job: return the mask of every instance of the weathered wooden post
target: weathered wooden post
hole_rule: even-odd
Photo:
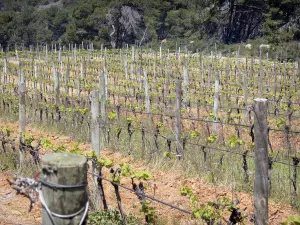
[[[92,148],[96,153],[97,157],[100,157],[100,134],[99,113],[99,93],[96,89],[91,92],[91,142]],[[103,206],[105,210],[107,207],[105,200],[104,193],[102,187],[102,180],[94,176],[93,179],[94,191],[96,200],[95,203],[95,207],[96,209],[100,209],[100,202],[103,202]],[[95,164],[98,162],[93,161],[92,164],[92,169],[94,174],[100,174],[101,176],[101,169],[99,170],[98,166]]]
[[[149,124],[150,126],[150,115],[151,117],[150,112],[151,112],[150,109],[150,101],[149,92],[148,81],[148,77],[146,69],[144,69],[144,83],[145,99],[145,105],[146,111],[148,115]]]
[[[42,225],[57,225],[76,224],[80,225],[85,224],[87,217],[89,202],[88,203],[87,182],[87,159],[82,155],[65,152],[63,153],[54,153],[45,155],[41,161],[41,169],[40,179],[42,186],[42,190],[40,194],[40,198],[42,205]]]
[[[97,156],[100,156],[100,135],[99,116],[99,95],[98,91],[94,90],[91,93],[91,142],[92,148],[97,154]]]
[[[7,74],[6,76],[7,70],[7,58],[5,57],[4,61],[3,70],[2,79],[2,83],[5,84],[6,82],[6,78]]]
[[[213,127],[213,131],[216,135],[217,133],[217,129],[218,115],[219,99],[219,72],[216,72],[215,89],[214,99],[213,114],[214,120]]]
[[[182,96],[182,89],[181,91],[182,84],[182,80],[178,79],[176,85],[176,115],[175,113],[176,121],[175,133],[176,141],[176,149],[177,155],[179,158],[180,159],[183,155],[183,145],[181,135],[181,114]]]
[[[207,90],[210,90],[211,86],[211,82],[212,72],[212,64],[210,64],[208,68],[208,76],[207,80],[208,78],[207,85]],[[209,96],[207,97],[210,97],[210,94],[208,94]]]
[[[255,225],[264,225],[268,224],[268,196],[269,192],[268,173],[268,132],[267,117],[268,103],[267,99],[259,98],[253,100],[255,101],[254,109],[254,118],[255,116],[254,125],[254,129],[255,151],[255,171],[254,194],[255,221]]]
[[[202,58],[202,55],[200,55],[201,67],[201,88],[204,88],[204,66]]]
[[[105,141],[106,129],[106,123],[107,119],[106,114],[106,101],[107,97],[106,94],[106,90],[105,73],[106,73],[105,71],[101,71],[100,73],[99,82],[99,88],[100,92],[98,97],[100,100],[101,104],[100,109],[101,107],[101,116],[102,122],[101,120],[103,127],[102,125],[103,131],[103,137]]]
[[[69,83],[70,77],[69,79],[70,75],[70,67],[69,56],[68,58],[67,69],[65,73],[65,93],[68,97],[69,93]]]
[[[184,77],[183,84],[183,92],[184,90],[183,95],[184,95],[183,98],[184,100],[183,105],[185,109],[187,108],[188,98],[188,89],[189,85],[188,68],[188,59],[185,58],[184,62],[183,71],[183,79]]]
[[[260,49],[259,54],[260,52],[259,65],[259,83],[260,87],[259,85],[260,91],[260,97],[264,96],[263,95],[263,79],[262,75],[263,77],[262,68],[262,46],[260,46],[259,51]]]
[[[133,63],[135,59],[135,50],[133,45],[132,47],[132,59]]]
[[[59,109],[59,104],[60,88],[60,83],[59,74],[56,70],[56,68],[53,64],[53,68],[54,84],[55,100],[56,117],[58,122],[60,121],[60,116],[61,118],[60,114]]]
[[[46,43],[45,52],[45,56],[47,62],[48,60],[48,45]]]
[[[274,96],[273,100],[276,101],[277,87],[277,74],[276,63],[274,63]],[[276,60],[277,62],[277,59]]]
[[[126,81],[128,78],[128,68],[127,57],[127,53],[125,53],[124,60],[124,69]]]
[[[104,78],[104,84],[105,84],[104,88],[105,92],[104,91],[105,97],[106,98],[105,101],[108,98],[108,77],[107,62],[107,51],[105,47],[104,56],[104,66],[103,70],[104,74],[103,72]]]
[[[162,43],[161,41],[159,48],[159,52],[160,60],[162,59]]]
[[[243,72],[243,93],[244,97],[245,111],[245,120],[249,120],[249,114],[247,110],[248,100],[247,85],[248,87],[247,82],[247,71]]]
[[[79,74],[78,75],[79,71],[78,67],[76,72],[77,78],[77,93],[78,99],[80,99],[81,89],[81,78]]]
[[[38,76],[37,71],[37,65],[35,60],[34,65],[34,88],[36,91],[37,87],[37,80]]]
[[[25,89],[25,84],[26,83],[23,82],[19,83],[19,104],[19,130],[20,140],[22,137],[22,133],[26,132],[25,131],[26,125],[26,112],[25,97],[26,87]],[[25,159],[25,150],[22,148],[20,148],[20,157],[19,155],[20,163],[19,161],[21,167],[22,166]]]

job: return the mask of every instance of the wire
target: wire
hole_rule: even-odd
[[[169,207],[183,212],[187,214],[192,214],[192,212],[178,207],[171,204],[155,198],[154,196],[146,195],[148,194],[143,194],[143,197],[150,199],[153,201],[160,203]],[[135,193],[137,192],[133,189],[125,186],[103,177],[96,174],[88,171],[87,173],[97,177],[111,183],[129,191],[133,193]]]

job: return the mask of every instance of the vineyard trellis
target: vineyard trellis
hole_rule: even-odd
[[[268,99],[268,118],[267,141],[270,151],[268,157],[268,180],[271,197],[276,197],[282,200],[288,198],[293,206],[299,207],[299,183],[296,178],[299,167],[298,130],[300,105],[297,87],[300,77],[299,66],[295,63],[280,62],[260,59],[253,60],[231,57],[207,56],[203,54],[188,54],[164,52],[157,53],[140,48],[98,51],[91,49],[87,50],[74,48],[70,51],[43,49],[39,46],[36,50],[1,53],[3,58],[1,81],[1,112],[19,116],[20,125],[24,123],[24,114],[27,122],[39,122],[61,127],[66,131],[75,130],[79,138],[90,141],[90,134],[93,130],[92,141],[94,150],[100,154],[100,145],[112,146],[118,149],[123,146],[129,154],[138,155],[151,159],[162,154],[167,162],[178,158],[192,164],[197,172],[217,176],[216,173],[222,174],[227,178],[234,174],[242,189],[250,191],[242,183],[249,184],[253,181],[254,162],[256,158],[253,152],[255,139],[252,105],[251,101],[259,95]],[[240,175],[238,167],[244,170],[244,176]],[[215,178],[222,182],[221,176]],[[26,92],[22,88],[23,80]],[[24,128],[20,128],[20,132],[24,132]],[[22,105],[26,102],[26,108]],[[231,160],[233,156],[238,158]]]

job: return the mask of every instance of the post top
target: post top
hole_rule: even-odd
[[[61,153],[56,153],[46,154],[41,160],[43,165],[55,165],[61,167],[73,167],[80,166],[84,165],[87,161],[86,157],[85,157],[81,155],[67,152],[63,152]]]
[[[254,101],[257,102],[266,102],[269,100],[265,98],[255,98]]]

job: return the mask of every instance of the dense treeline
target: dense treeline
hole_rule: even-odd
[[[8,45],[34,45],[38,43],[51,43],[55,42],[70,43],[93,42],[95,47],[102,43],[109,47],[118,48],[125,44],[133,44],[142,45],[146,43],[158,44],[165,39],[171,46],[187,44],[198,47],[211,45],[218,43],[230,44],[243,42],[250,39],[263,38],[269,42],[276,44],[300,39],[300,0],[174,0],[63,0],[1,0],[0,5],[0,44],[4,47]]]

